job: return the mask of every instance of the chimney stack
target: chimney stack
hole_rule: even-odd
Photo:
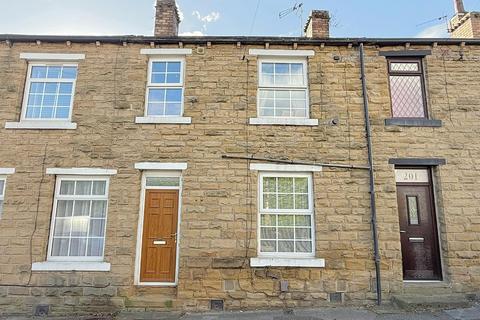
[[[467,12],[464,7],[463,0],[454,0],[455,12],[455,16],[450,20],[449,29],[452,38],[480,38],[480,12]]]
[[[309,38],[329,38],[330,17],[328,11],[320,10],[313,10],[307,22],[304,30],[305,32],[305,36]]]
[[[464,7],[463,0],[454,0],[455,10],[456,14],[465,14],[466,12]]]
[[[156,5],[155,26],[154,35],[157,37],[177,37],[179,27],[180,19],[177,6],[175,0],[157,0]]]

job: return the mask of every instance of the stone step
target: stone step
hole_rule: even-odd
[[[454,293],[450,285],[441,283],[422,283],[418,284],[412,283],[404,283],[403,293],[409,295],[425,295],[427,296],[443,294],[452,294]]]
[[[164,296],[160,295],[144,295],[140,296],[137,296],[125,298],[125,307],[131,309],[163,309],[167,310],[171,309],[175,306],[176,300],[175,302],[175,297]]]
[[[471,306],[473,302],[467,298],[467,296],[463,294],[432,294],[428,295],[420,294],[402,294],[400,295],[393,295],[392,300],[394,304],[403,309],[409,310],[429,308],[441,308],[445,307],[452,308],[458,308]]]

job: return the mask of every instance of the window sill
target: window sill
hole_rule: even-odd
[[[437,120],[420,118],[391,118],[389,119],[385,119],[385,125],[388,126],[394,126],[415,127],[442,127],[442,122],[441,120]]]
[[[191,124],[191,117],[156,117],[149,116],[145,117],[137,117],[136,116],[135,123],[140,124]]]
[[[318,268],[325,268],[325,259],[309,258],[263,258],[259,257],[257,258],[250,258],[250,266],[253,267],[297,267]]]
[[[319,122],[318,119],[312,119],[292,118],[250,118],[249,122],[251,126],[252,125],[281,125],[302,126],[318,126]]]
[[[75,271],[98,272],[106,272],[110,271],[111,267],[110,263],[102,262],[59,262],[48,261],[44,262],[37,262],[32,264],[32,271]]]
[[[31,129],[35,130],[35,129],[58,130],[75,130],[78,124],[67,121],[38,121],[24,120],[26,121],[14,122],[5,122],[5,129]]]

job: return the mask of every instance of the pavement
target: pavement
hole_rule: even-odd
[[[145,312],[123,312],[115,316],[103,317],[94,316],[84,317],[69,316],[68,318],[50,317],[43,318],[10,317],[4,317],[0,316],[2,320],[66,320],[480,320],[480,304],[467,308],[461,308],[438,310],[427,310],[412,312],[406,312],[395,307],[367,308],[342,307],[330,308],[305,309],[285,310],[276,310],[244,312],[239,311],[233,312],[183,314],[177,313]]]

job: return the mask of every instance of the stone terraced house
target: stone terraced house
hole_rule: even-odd
[[[328,11],[313,11],[305,29],[305,37],[178,37],[179,18],[174,0],[157,0],[155,36],[66,36],[0,35],[0,314],[51,314],[107,312],[122,310],[209,310],[323,306],[338,303],[363,305],[435,294],[437,299],[476,299],[480,288],[480,12],[466,12],[460,0],[455,1],[457,12],[450,24],[451,39],[330,39]]]

